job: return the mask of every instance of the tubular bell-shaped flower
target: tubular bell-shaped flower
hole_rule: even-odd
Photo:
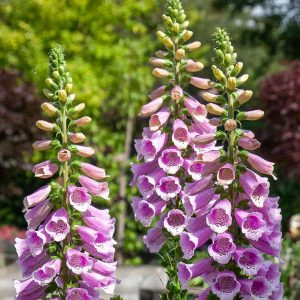
[[[197,188],[198,183],[190,183],[184,188],[182,198],[187,217],[185,229],[180,235],[180,243],[184,259],[193,259],[193,265],[181,261],[178,265],[178,275],[183,288],[188,287],[188,281],[196,276],[202,276],[209,287],[199,293],[198,299],[222,299],[226,300],[241,299],[274,299],[281,300],[283,295],[278,261],[280,261],[281,241],[282,235],[280,229],[281,216],[277,198],[268,197],[270,184],[268,178],[258,175],[256,171],[262,174],[270,175],[274,178],[274,164],[250,152],[259,148],[260,144],[252,132],[241,128],[243,120],[253,121],[263,117],[263,112],[259,110],[248,112],[241,112],[241,105],[251,98],[253,92],[241,90],[241,86],[247,79],[249,75],[240,75],[243,64],[236,61],[237,55],[225,30],[218,29],[214,35],[214,60],[215,64],[212,69],[216,82],[210,81],[209,85],[214,89],[214,94],[207,92],[203,93],[203,99],[210,102],[206,107],[210,114],[219,116],[218,122],[210,122],[218,127],[218,131],[210,133],[196,131],[192,139],[196,145],[201,145],[205,142],[210,143],[215,141],[217,137],[222,140],[222,146],[214,145],[215,149],[197,154],[198,160],[203,163],[202,173],[212,174],[206,185],[199,183],[200,189]],[[198,262],[193,258],[201,246],[210,240],[207,253],[212,260],[212,267],[201,271],[192,266],[202,265],[202,259]],[[264,261],[264,254],[269,255],[268,260]],[[207,198],[201,196],[207,194]]]
[[[99,292],[94,288],[99,288],[106,292],[112,293],[116,283],[115,273],[116,265],[114,261],[114,248],[115,242],[112,238],[114,230],[114,219],[110,218],[108,210],[101,210],[93,207],[91,203],[93,195],[108,199],[109,194],[108,183],[103,180],[107,177],[105,170],[82,161],[81,157],[87,157],[96,153],[91,147],[75,145],[84,141],[86,137],[81,133],[75,132],[77,128],[87,125],[92,119],[87,116],[78,119],[78,113],[84,109],[84,103],[74,106],[75,96],[72,92],[72,78],[67,70],[61,46],[50,51],[49,58],[49,78],[45,79],[49,89],[43,93],[53,102],[46,102],[42,104],[43,111],[50,117],[55,117],[55,122],[38,121],[36,125],[42,130],[54,132],[52,139],[40,141],[33,143],[34,149],[40,151],[51,150],[51,158],[34,166],[32,170],[36,177],[47,179],[59,173],[59,177],[24,198],[25,216],[28,226],[25,239],[17,238],[15,246],[17,251],[20,268],[25,279],[21,281],[15,280],[16,299],[54,299],[58,300],[67,299],[71,300],[80,299],[100,299]]]
[[[189,223],[190,216],[195,212],[204,212],[215,200],[215,189],[210,189],[202,193],[203,189],[211,187],[210,170],[217,166],[216,162],[220,156],[215,146],[215,142],[219,137],[216,133],[216,128],[207,121],[207,111],[204,105],[187,93],[187,87],[189,83],[201,89],[209,89],[208,80],[199,77],[194,73],[203,70],[203,64],[187,58],[188,52],[193,51],[200,47],[201,43],[197,41],[187,44],[193,33],[187,29],[188,24],[180,0],[167,0],[166,11],[163,17],[166,32],[158,31],[157,35],[167,50],[155,52],[157,57],[150,59],[150,63],[155,67],[153,73],[155,77],[164,79],[166,84],[153,91],[149,97],[151,101],[142,107],[139,116],[150,117],[149,128],[145,128],[141,139],[135,140],[135,145],[138,155],[138,159],[143,159],[143,163],[131,165],[134,176],[131,184],[137,186],[142,198],[134,197],[132,201],[132,205],[136,219],[140,221],[146,227],[152,226],[144,237],[144,241],[150,252],[160,252],[163,258],[162,265],[166,267],[169,280],[166,293],[162,295],[163,299],[178,299],[182,297],[187,297],[187,291],[180,290],[180,281],[176,273],[179,258],[183,256],[188,259],[193,255],[195,250],[205,243],[213,233],[210,227],[206,226],[198,230],[192,230],[185,231]],[[209,168],[203,168],[204,162],[198,159],[198,155],[214,151],[204,157],[214,165]],[[206,133],[210,137],[199,145],[193,141],[194,136]],[[229,216],[226,225],[230,225],[231,220]]]

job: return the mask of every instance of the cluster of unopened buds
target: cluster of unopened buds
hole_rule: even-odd
[[[45,96],[53,101],[43,103],[41,107],[45,114],[56,119],[53,123],[43,120],[37,121],[36,126],[40,129],[52,133],[52,139],[39,141],[33,144],[34,149],[40,151],[48,151],[52,158],[36,165],[31,169],[36,177],[47,180],[58,174],[57,178],[49,182],[33,193],[24,198],[25,216],[28,226],[25,239],[16,239],[16,249],[19,258],[18,262],[24,277],[21,281],[15,279],[16,299],[20,300],[55,299],[66,299],[70,300],[81,299],[101,299],[97,287],[108,293],[112,293],[116,284],[114,254],[115,250],[113,237],[115,220],[111,218],[107,209],[100,210],[92,206],[92,197],[109,198],[108,182],[103,181],[107,176],[104,170],[81,160],[94,154],[94,150],[90,147],[78,145],[86,139],[85,134],[75,131],[91,122],[91,118],[86,116],[76,119],[76,117],[85,107],[84,103],[73,105],[75,96],[72,92],[72,80],[70,75],[66,70],[66,66],[61,48],[57,47],[49,53],[49,77],[45,80],[48,88],[44,90]]]
[[[199,293],[198,299],[214,299],[213,296],[225,300],[233,299],[238,296],[244,299],[282,299],[283,293],[279,270],[282,234],[280,229],[281,213],[278,204],[278,197],[269,197],[269,180],[256,173],[273,176],[273,164],[250,152],[259,148],[260,144],[251,131],[242,129],[242,120],[254,121],[263,117],[263,111],[257,110],[245,112],[240,111],[240,107],[252,98],[252,91],[241,89],[241,85],[248,80],[248,74],[239,75],[244,64],[236,61],[237,56],[225,30],[218,29],[214,35],[214,59],[216,64],[212,68],[216,82],[190,75],[191,72],[201,71],[203,64],[186,58],[185,52],[194,50],[200,46],[199,42],[184,44],[192,37],[192,32],[186,29],[188,24],[179,0],[168,0],[166,14],[163,16],[166,32],[157,32],[167,51],[158,51],[155,58],[150,58],[150,63],[156,67],[152,72],[155,77],[167,79],[168,83],[150,93],[150,102],[141,108],[140,116],[150,116],[149,126],[144,129],[142,138],[135,141],[138,159],[144,159],[143,163],[131,164],[134,176],[131,184],[136,185],[141,195],[132,199],[132,206],[137,220],[147,227],[151,226],[143,239],[150,252],[159,252],[169,280],[163,299],[187,299],[189,282],[194,278],[202,276],[208,287]],[[202,92],[202,98],[209,103],[204,106],[182,89],[188,83],[206,91]],[[197,253],[208,244],[206,258],[197,261]],[[208,113],[214,116],[208,119]]]

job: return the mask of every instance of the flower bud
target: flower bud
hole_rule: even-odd
[[[58,152],[57,157],[57,159],[61,162],[65,162],[70,160],[71,158],[71,152],[67,149],[62,149]]]
[[[206,108],[209,113],[220,116],[225,114],[226,112],[226,110],[222,107],[220,107],[220,106],[213,103],[210,103],[206,105]]]
[[[224,57],[224,59],[226,66],[230,66],[232,62],[232,55],[230,53],[226,53]]]
[[[77,144],[83,142],[86,138],[84,134],[82,133],[70,133],[68,137],[69,137],[69,139],[72,143]]]
[[[154,66],[159,67],[163,67],[167,65],[167,61],[164,59],[162,59],[153,57],[149,59],[150,64],[152,64]]]
[[[242,62],[238,62],[235,66],[233,70],[231,72],[231,76],[238,76],[242,69],[243,65],[243,64]]]
[[[65,101],[66,103],[67,98],[67,94],[65,90],[59,90],[58,93],[59,100],[64,103]]]
[[[173,32],[178,33],[180,29],[180,27],[179,23],[174,23],[172,27]]]
[[[200,62],[196,62],[190,59],[188,61],[187,59],[187,64],[185,66],[185,70],[189,72],[196,72],[201,71],[204,67],[204,65]]]
[[[158,58],[165,58],[168,54],[168,52],[159,50],[160,51],[156,51],[155,54]]]
[[[210,118],[209,121],[210,124],[217,127],[217,126],[221,126],[222,124],[221,119],[217,117],[213,117],[215,118]]]
[[[237,125],[236,121],[232,119],[228,119],[228,121],[227,119],[224,125],[225,130],[226,130],[230,132],[236,129]]]
[[[51,99],[54,95],[51,91],[47,89],[43,89],[43,92],[45,96],[49,99]]]
[[[209,89],[210,87],[208,83],[209,83],[209,79],[206,79],[198,77],[191,77],[190,80],[191,85],[192,85],[200,89]]]
[[[261,119],[264,115],[264,112],[261,110],[252,110],[254,111],[242,112],[238,113],[237,115],[237,119],[240,120],[246,120],[253,121]]]
[[[250,90],[246,90],[244,91],[238,96],[237,100],[240,105],[244,104],[245,103],[251,99],[253,95],[253,92]]]
[[[215,77],[218,81],[224,81],[226,80],[226,76],[224,74],[220,69],[213,65],[212,68],[213,73]]]
[[[189,25],[189,20],[188,22],[187,20],[183,22],[181,26],[183,27],[181,28],[187,28]]]
[[[174,86],[171,92],[171,98],[176,101],[178,101],[183,95],[183,91],[181,87],[179,86]]]
[[[67,83],[65,88],[67,93],[70,94],[72,91],[73,86],[72,83]]]
[[[260,147],[261,143],[256,139],[252,138],[243,137],[238,139],[238,145],[245,149],[246,150],[252,151],[258,149]]]
[[[193,42],[184,46],[184,48],[188,50],[189,51],[193,51],[198,49],[199,47],[200,49],[201,43],[202,42],[196,41],[194,42]]]
[[[51,116],[55,116],[58,112],[57,108],[53,105],[51,103],[45,102],[41,104],[41,108],[47,115],[51,117]]]
[[[217,100],[219,96],[220,95],[218,95],[211,93],[207,92],[203,92],[202,95],[201,95],[204,100],[208,102],[214,102],[214,103],[218,102]]]
[[[82,157],[87,157],[91,156],[95,154],[95,150],[93,148],[84,146],[74,146],[74,150],[78,153],[76,154]]]
[[[53,70],[52,75],[55,79],[59,79],[60,77],[60,75],[58,71],[54,71]]]
[[[182,47],[181,49],[178,49],[175,54],[175,57],[177,61],[179,61],[184,58],[185,58],[185,51]]]
[[[32,144],[32,146],[35,150],[42,151],[47,150],[51,148],[51,140],[43,140],[41,141],[37,141]]]
[[[36,127],[37,127],[42,130],[51,132],[52,131],[56,131],[57,127],[57,125],[53,123],[49,123],[49,122],[42,120],[40,120],[36,122]]]
[[[184,30],[184,31],[181,36],[182,40],[185,42],[187,41],[193,36],[193,32],[188,30]]]
[[[246,82],[248,80],[249,76],[248,74],[244,74],[238,78],[237,81],[237,86],[239,86]]]
[[[166,78],[170,76],[170,74],[167,70],[159,68],[155,68],[152,72],[153,76],[159,78]]]
[[[57,88],[57,84],[54,82],[52,78],[48,77],[47,79],[46,77],[45,83],[46,81],[46,85],[50,88]]]
[[[156,34],[158,38],[162,39],[167,36],[166,35],[165,33],[161,31],[157,31]]]
[[[255,138],[255,134],[250,130],[243,130],[242,133],[243,131],[242,137],[253,138]]]
[[[82,117],[76,120],[74,120],[74,124],[78,127],[83,127],[90,123],[92,119],[88,116],[83,116],[85,117]]]
[[[230,91],[234,91],[236,88],[236,78],[234,77],[229,77],[227,81],[227,89]]]
[[[83,103],[81,103],[79,104],[74,107],[74,111],[75,113],[79,113],[85,108],[85,104]]]
[[[167,36],[163,38],[163,42],[165,46],[165,47],[169,49],[174,47],[174,45],[172,41],[169,37],[167,37]]]
[[[164,100],[163,97],[159,97],[146,104],[142,106],[140,112],[139,111],[139,116],[142,117],[149,116],[158,111],[162,105]]]
[[[204,134],[198,135],[193,138],[192,139],[193,143],[197,145],[202,145],[211,143],[215,141],[215,133],[208,133]]]

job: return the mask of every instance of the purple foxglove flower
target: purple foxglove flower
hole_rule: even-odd
[[[207,188],[211,186],[212,186],[212,175],[209,175],[198,181],[197,181],[190,183],[186,183],[184,189],[184,194],[189,195],[193,195],[197,194]]]
[[[161,155],[158,160],[158,165],[159,163],[160,168],[162,168],[164,172],[171,174],[176,174],[179,170],[182,165],[183,167],[183,159],[181,156],[181,152],[174,147],[172,147],[162,151]]]
[[[251,199],[255,206],[259,207],[263,207],[266,199],[268,198],[269,192],[269,187],[270,185],[267,179],[259,176],[252,171],[251,170],[247,170],[247,172],[246,172],[240,176],[240,183],[243,189],[250,199]]]
[[[260,147],[261,143],[256,139],[244,137],[241,138],[240,137],[237,144],[246,150],[252,151],[258,149]]]
[[[181,186],[178,178],[174,176],[167,176],[165,177],[164,177],[159,180],[159,184],[156,187],[156,192],[161,198],[163,200],[167,201],[171,199],[176,197],[181,190]]]
[[[200,162],[195,160],[185,159],[184,162],[184,167],[187,172],[192,178],[192,179],[196,181],[201,179],[202,177],[203,164]]]
[[[170,110],[168,107],[164,107],[159,111],[151,116],[149,122],[149,127],[151,131],[156,131],[167,123],[168,120],[170,115]]]
[[[33,280],[39,284],[41,286],[45,286],[49,284],[56,276],[60,271],[61,267],[61,261],[60,259],[57,259],[49,261],[40,268],[33,272]]]
[[[189,134],[187,126],[182,120],[178,119],[177,118],[174,122],[173,127],[172,141],[177,148],[181,150],[187,148],[188,145],[190,140]]]
[[[260,253],[257,249],[253,248],[239,248],[234,255],[236,261],[239,267],[243,270],[245,274],[250,275],[256,275],[258,271],[262,266],[263,262],[263,259]]]
[[[259,156],[252,153],[248,153],[247,161],[254,169],[261,173],[273,176],[274,179],[277,179],[276,178],[273,173],[274,169],[274,163],[272,162],[270,162],[264,159]]]
[[[78,300],[76,299],[85,300],[92,300],[92,299],[89,295],[88,291],[86,289],[80,288],[68,288],[66,291],[66,300]]]
[[[235,213],[235,218],[239,226],[241,227],[242,231],[248,239],[256,241],[261,237],[266,230],[267,226],[266,222],[263,220],[263,216],[261,213],[255,212],[251,212],[249,213],[245,211],[241,210],[236,210]]]
[[[34,207],[30,209],[28,209],[24,216],[28,224],[28,229],[36,229],[46,218],[50,213],[53,207],[52,201],[51,203],[49,199],[46,199],[38,204]]]
[[[157,88],[158,89],[153,90],[149,96],[150,100],[153,100],[157,98],[162,96],[165,92],[166,85],[165,87],[164,85]]]
[[[156,156],[165,146],[167,142],[168,136],[166,133],[163,133],[159,130],[155,132],[150,132],[150,134],[146,134],[146,135],[143,139],[139,139],[135,140],[135,147],[138,154],[138,159],[144,158],[145,162],[149,162],[153,161],[156,157]]]
[[[101,197],[107,200],[109,200],[109,194],[108,183],[106,182],[98,182],[86,176],[80,175],[79,177],[79,181],[82,186],[87,189],[88,192],[95,196]]]
[[[171,91],[171,98],[176,101],[178,101],[183,95],[183,91],[181,87],[177,85],[175,85]]]
[[[80,164],[80,168],[83,173],[89,177],[90,177],[96,180],[100,180],[108,177],[106,174],[105,170],[102,168],[100,168],[88,163],[81,162]]]
[[[164,227],[174,236],[179,235],[185,228],[187,220],[186,216],[185,216],[181,210],[177,209],[173,209],[168,212],[167,216],[164,220]]]
[[[151,253],[156,253],[160,251],[166,240],[163,232],[161,228],[155,227],[150,229],[149,229],[147,233],[143,238],[145,244]]]
[[[177,265],[178,269],[178,277],[179,281],[185,290],[188,286],[188,282],[192,279],[210,271],[212,268],[212,259],[210,258],[205,258],[193,264],[186,264],[182,262],[181,262]]]
[[[142,196],[147,199],[148,198],[152,196],[155,191],[156,187],[157,183],[158,185],[159,180],[165,176],[165,172],[159,168],[157,168],[149,174],[147,175],[143,175],[139,176],[138,180],[137,187]]]
[[[149,227],[151,225],[152,221],[155,216],[155,209],[153,205],[145,200],[143,200],[137,197],[133,197],[132,201],[132,205],[134,212],[136,220],[139,220],[145,227]]]
[[[47,223],[45,227],[46,232],[57,242],[60,242],[64,240],[69,232],[70,232],[70,226],[68,223],[68,213],[65,208],[60,208],[52,215],[50,219]]]
[[[37,282],[34,281],[32,277],[29,277],[25,279],[20,281],[18,280],[14,280],[14,286],[16,290],[16,300],[20,299],[20,300],[24,299],[28,300],[33,299],[37,299],[44,298],[44,296],[45,288],[40,286]]]
[[[232,254],[236,251],[236,247],[233,241],[233,238],[231,234],[227,233],[222,233],[214,236],[212,240],[212,244],[208,247],[208,252],[211,257],[220,264],[227,264],[230,260],[232,256]]]
[[[101,288],[104,292],[109,294],[113,294],[115,287],[116,283],[116,279],[112,277],[107,277],[95,272],[87,272],[89,273],[85,273],[81,274],[82,280],[86,282],[89,286],[96,288],[96,287]]]
[[[232,183],[234,181],[235,177],[235,172],[234,167],[232,164],[228,163],[225,163],[218,171],[217,176],[217,180],[220,185],[228,185]]]
[[[180,235],[180,244],[182,251],[184,254],[183,258],[185,259],[189,259],[193,257],[194,255],[194,251],[199,248],[203,245],[210,239],[213,232],[212,231],[209,227],[204,227],[204,228],[192,233],[186,232],[182,232]]]
[[[95,300],[99,299],[100,300],[104,300],[100,298],[100,295],[99,290],[96,289],[90,286],[83,281],[81,279],[79,282],[78,280],[79,287],[84,289],[87,290],[91,298],[91,300]]]
[[[201,122],[205,120],[207,116],[207,111],[204,105],[200,103],[196,100],[193,98],[185,98],[184,100],[184,104],[186,108],[192,117],[195,121]]]
[[[281,248],[273,248],[271,247],[269,242],[265,240],[261,239],[257,240],[259,241],[251,240],[250,241],[251,245],[259,250],[264,253],[269,255],[274,256],[280,259]]]
[[[268,298],[272,295],[272,291],[270,286],[265,277],[261,276],[259,276],[254,278],[250,287],[250,291],[251,295],[253,298],[251,299],[258,300],[267,300],[271,298]]]
[[[43,201],[47,198],[51,191],[51,186],[49,185],[45,185],[37,190],[37,191],[29,195],[24,198],[23,202],[25,209],[31,208],[32,207],[38,204]]]
[[[152,172],[153,170],[157,168],[157,162],[155,161],[151,161],[153,162],[137,164],[131,163],[131,170],[134,176],[133,177],[132,181],[130,182],[130,186],[134,186],[136,184],[139,177],[139,176],[148,174]]]
[[[279,268],[279,264],[274,263],[270,261],[265,261],[267,262],[264,262],[261,269],[259,270],[258,275],[261,276],[265,277],[270,286],[273,292],[277,288],[279,283],[280,283],[280,278],[281,276]]]
[[[214,196],[215,192],[215,188],[209,188],[195,195],[184,195],[182,199],[183,204],[186,214],[189,216],[194,215],[192,214],[203,207],[208,204],[208,202],[212,200]]]
[[[71,205],[77,210],[81,212],[85,212],[91,204],[92,198],[90,194],[88,194],[87,189],[83,187],[78,187],[74,185],[70,185],[67,190],[68,200]]]
[[[88,227],[97,231],[100,230],[104,232],[109,231],[107,232],[113,233],[114,229],[115,221],[115,219],[105,220],[94,217],[91,217],[83,216],[83,220]]]
[[[284,292],[283,288],[283,284],[281,283],[279,283],[274,291],[273,290],[271,297],[270,295],[270,300],[278,300],[283,299]]]
[[[139,116],[144,117],[149,116],[153,114],[159,110],[162,105],[164,100],[163,97],[159,97],[142,106],[140,112],[139,111]]]
[[[109,214],[109,210],[107,209],[99,209],[92,206],[89,206],[86,212],[83,213],[83,216],[86,217],[94,217],[99,218],[103,220],[111,220],[111,218]]]
[[[80,274],[88,272],[92,268],[93,264],[93,262],[91,258],[90,258],[88,254],[80,252],[80,251],[69,248],[66,252],[66,263],[69,269],[75,274],[80,275]]]
[[[204,164],[202,168],[202,176],[206,176],[214,173],[218,170],[220,169],[221,165],[217,160],[216,162],[208,163]]]
[[[225,232],[232,223],[231,211],[232,207],[230,202],[226,199],[222,200],[220,200],[211,210],[209,214],[207,215],[206,220],[207,224],[213,231],[217,233],[221,233]]]
[[[114,276],[116,269],[117,262],[106,262],[99,260],[94,259],[93,266],[92,270],[104,276]]]
[[[207,224],[206,220],[207,214],[201,214],[197,216],[193,218],[194,217],[190,217],[188,220],[187,225],[186,227],[188,232],[192,232],[193,233],[201,229],[203,229],[207,227],[210,228]]]
[[[221,155],[220,151],[218,150],[208,150],[208,151],[201,153],[197,155],[196,160],[202,163],[212,163],[218,161]]]
[[[212,286],[212,292],[219,297],[220,300],[232,300],[239,293],[241,286],[240,282],[237,280],[236,276],[233,272],[229,271],[222,271],[224,272],[219,272],[216,277],[215,283]]]
[[[35,231],[31,229],[26,232],[26,237],[25,242],[29,249],[33,257],[34,257],[42,253],[44,246],[46,243],[46,237],[43,233],[39,231]]]
[[[282,237],[282,232],[278,230],[274,230],[269,234],[265,233],[263,234],[263,238],[267,240],[272,248],[277,249],[281,249]]]
[[[34,166],[31,171],[35,174],[35,178],[36,177],[44,179],[52,177],[57,171],[58,170],[58,166],[50,161],[51,160],[47,160]]]

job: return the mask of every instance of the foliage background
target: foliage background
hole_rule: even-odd
[[[86,113],[92,116],[94,121],[90,127],[90,141],[97,150],[96,163],[105,167],[110,175],[111,203],[113,212],[117,217],[125,208],[126,215],[124,243],[121,243],[125,263],[138,264],[143,261],[147,262],[154,258],[144,253],[141,239],[142,229],[134,221],[129,207],[130,197],[136,191],[125,188],[125,198],[120,190],[121,182],[127,186],[130,166],[127,155],[134,161],[135,155],[132,140],[129,133],[129,153],[125,148],[126,128],[131,125],[133,138],[140,134],[144,121],[134,117],[142,103],[147,102],[147,95],[156,84],[152,76],[148,60],[157,47],[155,33],[161,23],[161,15],[164,4],[164,0],[0,0],[0,105],[1,124],[0,129],[1,144],[0,157],[0,223],[25,227],[21,212],[23,196],[34,190],[41,183],[31,177],[30,166],[42,157],[31,152],[30,145],[39,134],[34,128],[34,121],[40,118],[39,105],[43,99],[41,92],[47,72],[47,55],[50,48],[59,42],[65,48],[68,67],[72,74],[77,101],[83,101],[87,104]],[[184,0],[183,3],[196,38],[201,40],[203,45],[199,57],[207,68],[203,74],[210,77],[210,54],[211,48],[210,37],[216,26],[226,27],[233,39],[241,60],[245,62],[245,69],[251,75],[247,87],[255,90],[255,100],[248,107],[263,107],[267,110],[270,103],[265,97],[261,97],[260,82],[270,74],[289,68],[292,62],[300,58],[300,6],[299,1],[285,0]],[[273,186],[274,192],[281,196],[284,220],[284,231],[288,230],[288,220],[291,215],[300,212],[300,191],[299,176],[286,176],[291,168],[300,168],[299,165],[291,165],[288,156],[282,154],[281,161],[285,160],[277,170],[280,180]],[[277,131],[268,130],[273,124],[263,120],[255,129],[265,142],[261,150],[267,158],[275,144],[269,142]],[[296,105],[299,112],[300,100],[294,92]],[[281,96],[279,107],[284,107],[285,99]],[[300,133],[300,128],[296,126],[293,131]],[[295,118],[292,113],[285,118]],[[283,117],[276,122],[286,122]],[[293,96],[289,101],[293,104]]]

